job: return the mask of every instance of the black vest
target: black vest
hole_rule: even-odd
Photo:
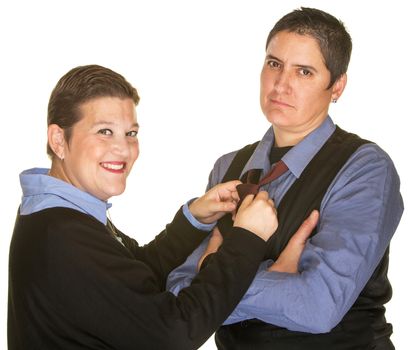
[[[219,349],[271,349],[275,350],[288,349],[332,350],[359,349],[374,349],[389,350],[394,348],[389,338],[392,332],[392,326],[386,322],[384,315],[385,311],[384,304],[390,300],[392,293],[391,286],[387,278],[388,262],[388,248],[381,261],[355,303],[339,324],[327,334],[315,334],[291,331],[255,319],[221,327],[216,334],[216,342]],[[268,252],[266,258],[276,259],[284,248],[291,237],[313,209],[319,209],[323,198],[329,186],[337,174],[357,148],[370,141],[363,140],[354,134],[348,133],[337,127],[335,131],[307,166],[299,178],[293,184],[284,196],[278,208],[279,227],[268,243]],[[238,178],[242,170],[258,143],[247,146],[237,153],[222,182]],[[232,222],[230,217],[225,217],[218,225],[223,232]]]

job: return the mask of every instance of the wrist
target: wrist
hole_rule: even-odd
[[[192,225],[196,228],[201,230],[204,231],[212,231],[212,230],[215,226],[217,222],[208,223],[202,222],[194,215],[194,209],[192,212],[190,207],[191,203],[195,201],[197,199],[193,199],[189,201],[188,201],[182,208],[184,216],[185,216],[190,223]]]
[[[197,220],[201,222],[201,218],[202,219],[197,211],[196,204],[195,204],[199,198],[197,197],[190,200],[186,203],[188,207],[188,209],[192,216]]]

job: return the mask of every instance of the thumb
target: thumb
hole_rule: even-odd
[[[243,183],[239,180],[233,180],[226,182],[222,184],[221,185],[225,187],[225,188],[229,190],[234,191],[236,190],[236,186],[240,184],[242,184]]]
[[[241,204],[240,206],[237,215],[240,212],[244,211],[247,207],[249,207],[251,203],[252,203],[254,199],[254,195],[252,194],[248,194],[244,199]]]

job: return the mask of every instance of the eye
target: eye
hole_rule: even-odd
[[[133,130],[128,132],[127,131],[126,136],[130,136],[131,137],[136,138],[138,134],[138,131],[137,130]]]
[[[280,68],[281,66],[282,65],[278,62],[274,60],[269,60],[266,62],[269,67],[274,68]]]
[[[311,76],[312,74],[313,73],[309,70],[304,68],[300,68],[302,69],[299,69],[299,74],[303,76]]]
[[[108,129],[101,129],[96,133],[104,135],[111,135],[113,134],[112,130]]]

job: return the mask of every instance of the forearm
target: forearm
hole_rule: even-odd
[[[235,228],[231,233],[231,237],[226,239],[223,245],[210,261],[197,275],[192,281],[190,286],[181,290],[177,297],[178,303],[189,324],[201,324],[201,327],[209,327],[211,321],[215,326],[214,331],[224,321],[236,306],[250,284],[258,268],[260,261],[263,257],[262,252],[265,252],[264,242],[259,238],[253,235],[249,236],[245,230]],[[204,306],[197,309],[200,299],[205,301]],[[193,312],[190,311],[195,308],[197,310]]]
[[[166,279],[169,272],[179,265],[183,263],[187,257],[207,236],[208,232],[197,229],[187,220],[181,210],[179,210],[171,223],[167,225],[165,230],[160,233],[152,242],[142,247],[138,247],[133,251],[136,258],[141,260],[148,264],[162,280]]]
[[[331,263],[318,262],[319,258],[309,256],[306,260],[310,259],[309,262],[316,267],[308,268],[299,274],[292,274],[262,271],[258,273],[253,283],[234,312],[224,324],[233,323],[252,318],[256,318],[268,323],[295,331],[315,333],[324,333],[329,331],[339,323],[352,306],[372,274],[373,270],[371,260],[361,259],[359,267],[353,265],[357,262],[352,256],[350,265],[346,260],[335,262],[342,268],[335,268]],[[361,267],[366,263],[368,267]],[[306,252],[306,255],[315,253]]]
[[[172,223],[167,226],[165,232],[156,237],[154,241],[143,248],[141,256],[139,258],[149,263],[158,275],[160,279],[166,278],[168,273],[176,266],[182,262],[212,229],[216,223],[218,219],[227,213],[233,212],[239,199],[236,187],[241,182],[236,180],[217,185],[202,196],[183,206],[182,210],[179,210]],[[260,205],[264,203],[260,198],[256,203]],[[257,234],[262,234],[263,232],[259,233],[251,227],[249,228]]]
[[[204,252],[208,243],[209,237],[207,237],[189,256],[183,264],[175,268],[168,276],[166,289],[176,295],[180,292],[180,290],[190,285],[197,273],[197,265],[200,258]]]

